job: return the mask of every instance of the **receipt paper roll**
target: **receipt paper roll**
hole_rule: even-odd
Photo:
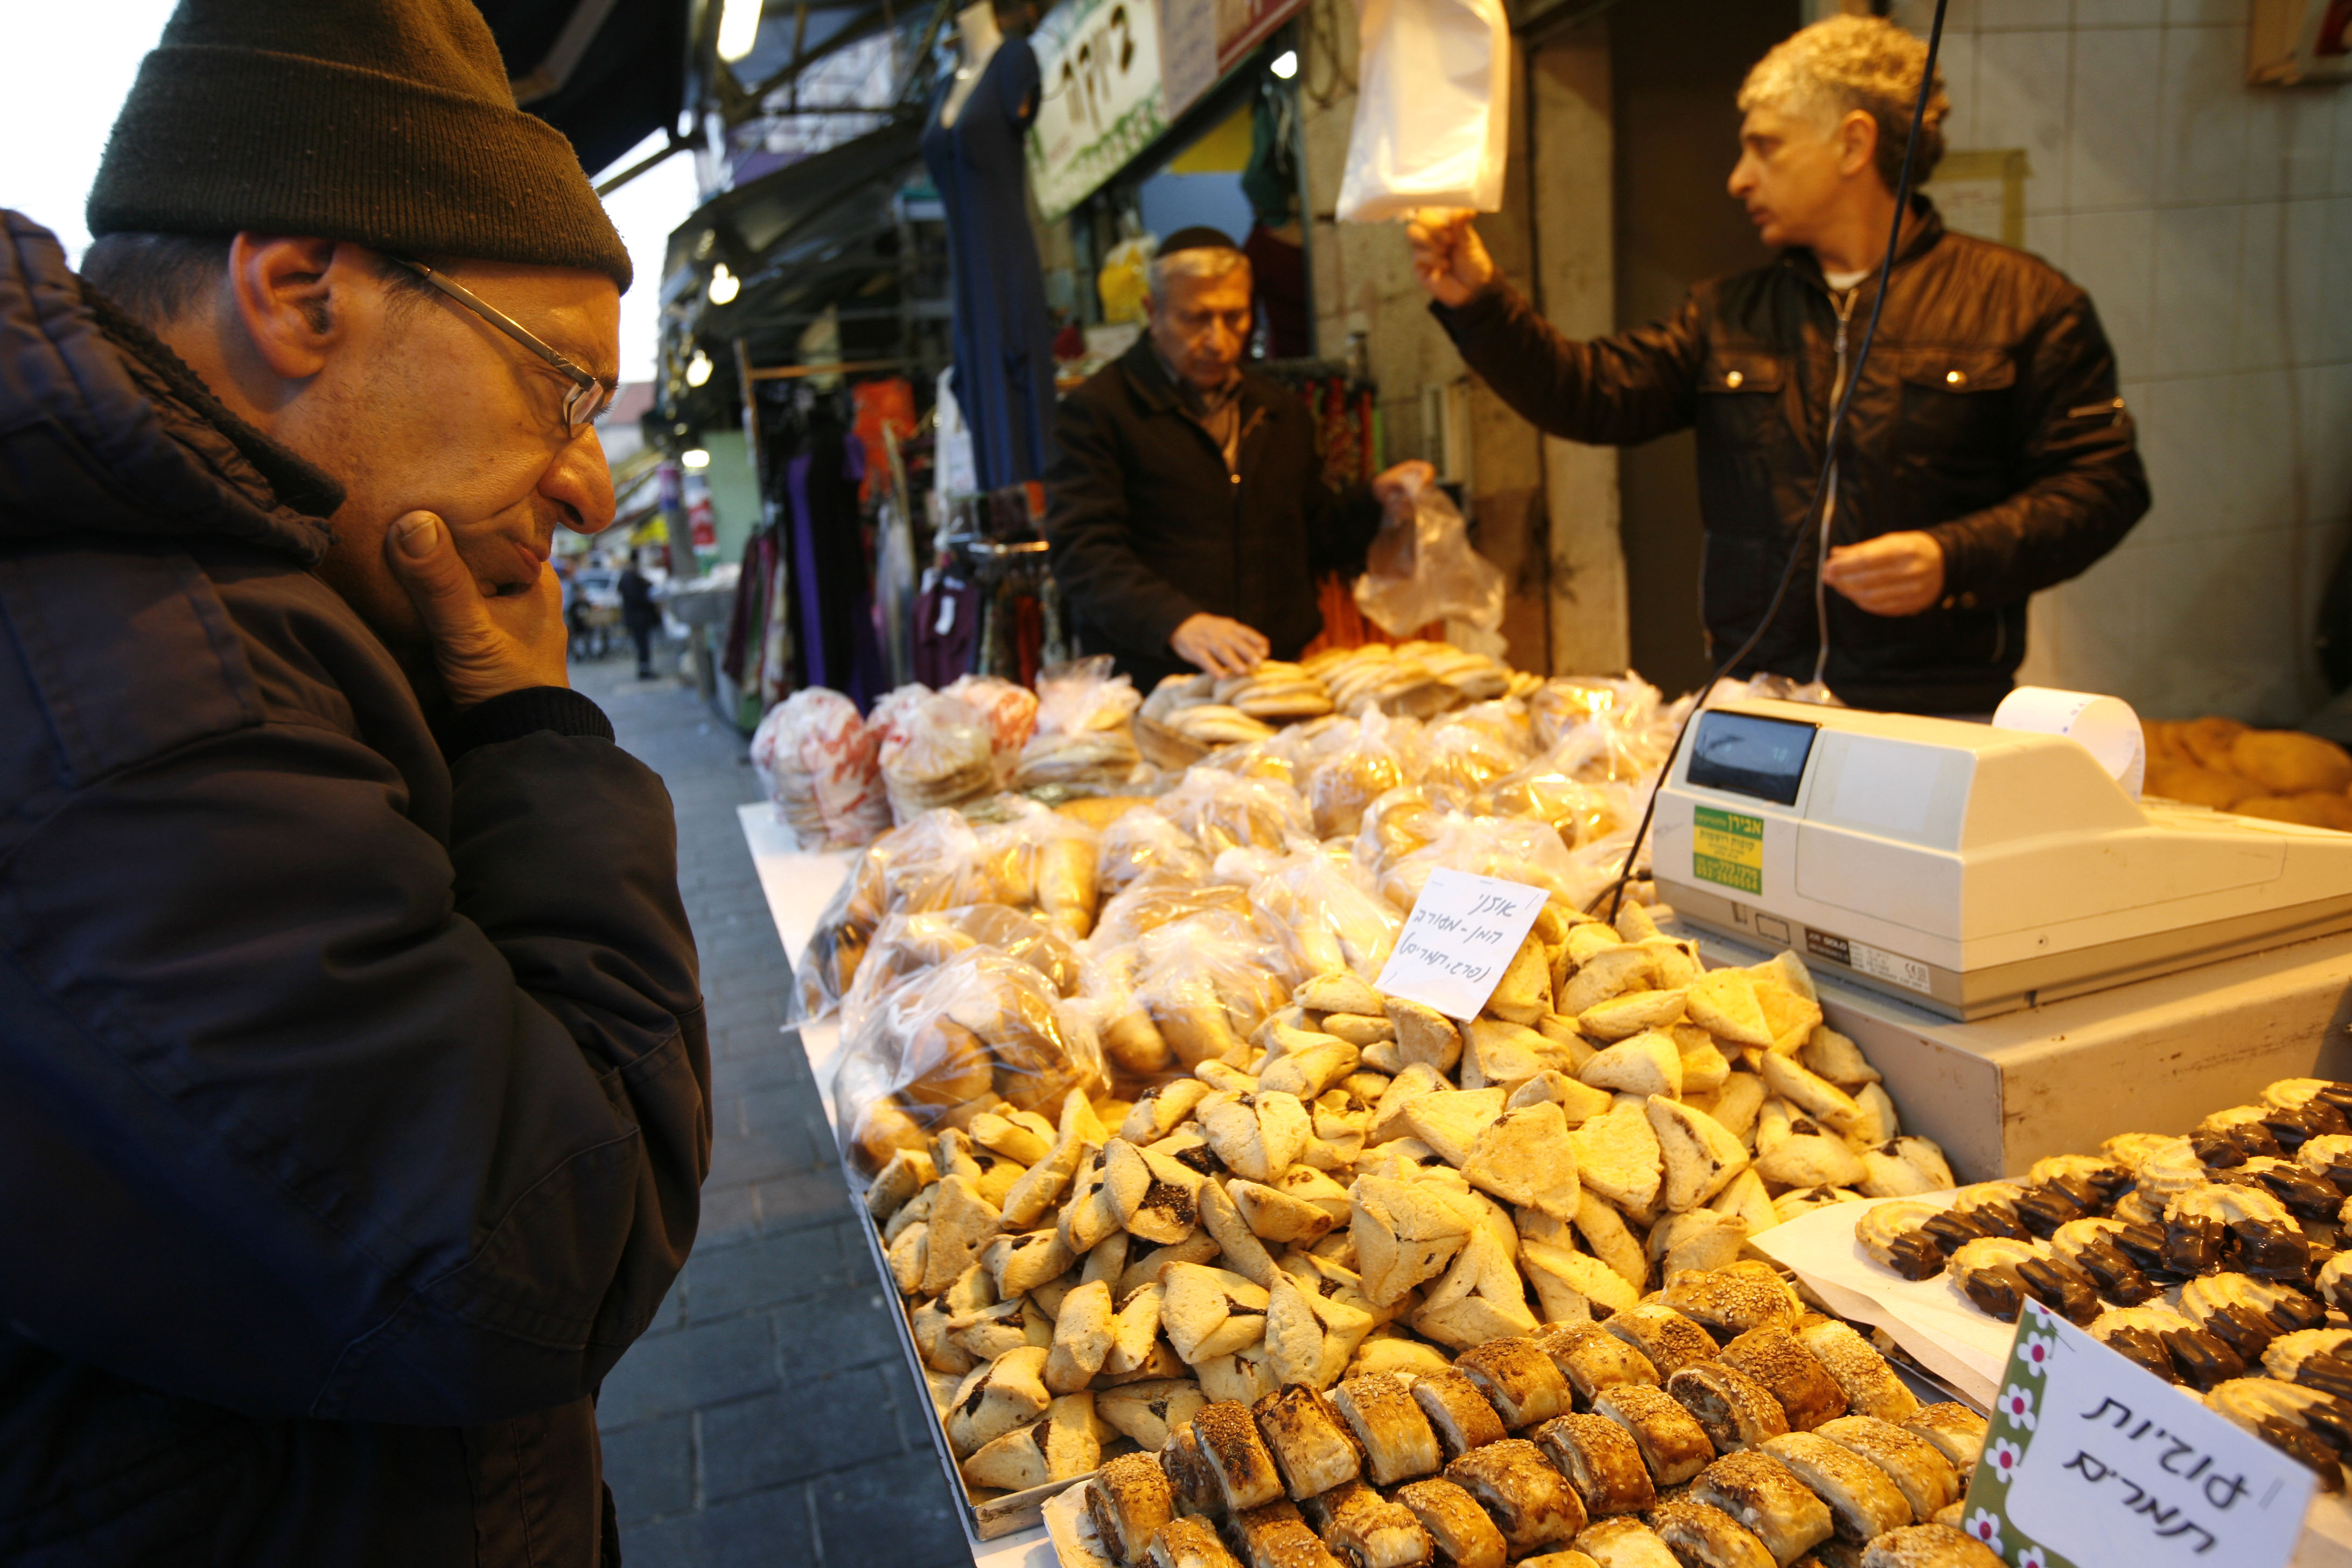
[[[2107,696],[2028,686],[2017,688],[2001,702],[1991,721],[1996,728],[2063,735],[2079,742],[2135,800],[2141,795],[2146,766],[2145,735],[2136,711],[2121,700]]]

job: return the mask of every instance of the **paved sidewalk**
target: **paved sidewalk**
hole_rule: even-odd
[[[929,1403],[907,1369],[853,1213],[814,1085],[796,1037],[782,1029],[790,973],[739,827],[736,805],[758,795],[742,740],[676,679],[638,682],[627,658],[574,666],[574,681],[611,715],[620,743],[662,774],[677,805],[681,887],[698,940],[712,1051],[716,1136],[698,1239],[654,1328],[623,1357],[599,1400],[607,1478],[616,1500],[627,1568],[947,1568],[971,1560],[928,1433]]]

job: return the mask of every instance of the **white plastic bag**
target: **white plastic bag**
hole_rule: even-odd
[[[1386,518],[1368,552],[1367,571],[1354,584],[1354,596],[1360,611],[1391,636],[1407,637],[1433,621],[1449,622],[1449,640],[1460,643],[1451,622],[1490,634],[1500,626],[1507,586],[1503,572],[1470,547],[1464,520],[1444,490],[1427,483],[1414,492],[1414,510],[1411,519]]]
[[[1507,150],[1512,46],[1503,0],[1359,0],[1360,47],[1357,105],[1336,212],[1340,221],[1374,222],[1403,217],[1418,207],[1500,209]]]

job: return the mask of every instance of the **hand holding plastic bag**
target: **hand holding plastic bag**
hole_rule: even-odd
[[[1511,38],[1503,0],[1358,0],[1360,50],[1357,105],[1336,212],[1340,221],[1373,222],[1399,218],[1424,206],[1499,211],[1507,160],[1510,108]]]
[[[1353,593],[1360,610],[1391,636],[1405,637],[1434,622],[1459,622],[1478,632],[1493,635],[1501,624],[1507,587],[1503,573],[1469,546],[1465,520],[1444,491],[1435,485],[1407,482],[1414,496],[1410,518],[1388,517],[1369,549],[1366,573],[1357,580]]]

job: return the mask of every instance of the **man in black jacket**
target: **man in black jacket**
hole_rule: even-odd
[[[2090,567],[2146,512],[2149,495],[2108,345],[2085,293],[2035,257],[1946,230],[1924,197],[1906,215],[1876,339],[1855,387],[1826,495],[1815,504],[1831,411],[1853,366],[1874,302],[1926,46],[1888,21],[1844,16],[1805,28],[1768,53],[1741,89],[1742,149],[1728,186],[1780,256],[1771,267],[1697,286],[1674,321],[1586,343],[1567,342],[1497,275],[1465,214],[1432,215],[1410,226],[1416,268],[1465,359],[1517,411],[1555,436],[1597,444],[1631,445],[1696,426],[1706,546],[1702,603],[1711,658],[1725,659],[1755,631],[1793,552],[1798,577],[1741,670],[1821,680],[1852,706],[1932,712],[1989,712],[2008,690],[2024,651],[2027,597]],[[1932,93],[1912,176],[1924,182],[1941,153],[1946,100]]]
[[[1427,463],[1399,464],[1365,487],[1337,492],[1325,483],[1316,432],[1303,401],[1286,387],[1240,368],[1251,325],[1252,280],[1247,258],[1219,231],[1197,226],[1170,235],[1153,260],[1148,330],[1131,350],[1065,398],[1057,416],[1045,529],[1056,577],[1069,601],[1085,651],[1110,653],[1144,691],[1174,673],[1240,674],[1269,656],[1291,659],[1321,631],[1316,584],[1327,572],[1360,573],[1383,505],[1404,506],[1413,474],[1433,478]]]
[[[589,700],[569,690],[551,531],[607,527],[614,498],[590,420],[610,395],[627,258],[562,137],[514,109],[488,29],[465,0],[187,0],[142,68],[91,195],[87,283],[28,218],[0,223],[0,1560],[12,1564],[586,1565],[614,1559],[592,1405],[599,1382],[655,1313],[692,1239],[709,1147],[707,1052],[667,795]]]

